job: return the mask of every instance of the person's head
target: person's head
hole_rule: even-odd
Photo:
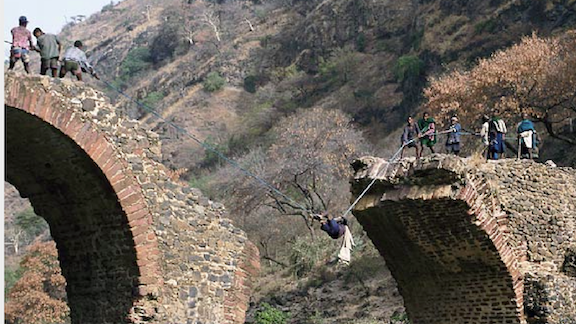
[[[495,108],[492,113],[493,116],[499,116],[500,112],[499,109]]]
[[[27,17],[24,16],[20,16],[19,19],[19,25],[22,26],[27,26],[28,20],[27,21]]]
[[[528,119],[529,117],[527,113],[523,112],[521,115],[521,118],[524,120]]]
[[[412,125],[414,121],[413,122],[413,118],[412,116],[408,116],[407,121],[408,124],[411,125]]]
[[[458,120],[457,116],[452,116],[450,121],[452,125],[453,124],[455,124],[459,121]]]
[[[430,117],[428,112],[426,110],[423,114],[423,118],[426,119]]]
[[[482,118],[482,122],[485,123],[489,121],[490,119],[491,118],[487,115],[483,115]]]
[[[44,33],[41,29],[37,27],[37,28],[34,29],[33,34],[36,38],[37,38],[44,34]]]
[[[76,47],[80,49],[84,48],[83,47],[83,45],[81,41],[79,40],[78,40],[74,42],[74,47]]]

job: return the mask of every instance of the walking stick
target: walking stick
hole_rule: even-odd
[[[521,137],[518,137],[518,148],[517,159],[520,160],[521,156]]]

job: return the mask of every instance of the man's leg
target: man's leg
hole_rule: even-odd
[[[16,61],[11,55],[9,63],[9,70],[12,70],[15,66]]]
[[[49,67],[49,61],[44,59],[41,59],[41,63],[40,74],[42,75],[46,75],[46,73]]]

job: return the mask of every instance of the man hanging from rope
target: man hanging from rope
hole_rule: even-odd
[[[347,219],[343,217],[339,217],[335,218],[331,216],[328,212],[324,212],[320,214],[314,214],[313,218],[321,222],[321,230],[325,231],[332,239],[338,239],[343,237],[342,245],[338,254],[338,259],[345,264],[349,264],[351,257],[350,253],[352,249],[355,244],[349,228]]]

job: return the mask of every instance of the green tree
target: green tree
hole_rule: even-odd
[[[224,86],[226,82],[224,78],[217,72],[210,72],[206,77],[203,84],[204,88],[205,91],[210,92],[214,92],[219,90]]]
[[[286,324],[290,317],[290,313],[284,312],[273,307],[267,303],[261,303],[262,308],[256,312],[255,318],[256,324]]]

